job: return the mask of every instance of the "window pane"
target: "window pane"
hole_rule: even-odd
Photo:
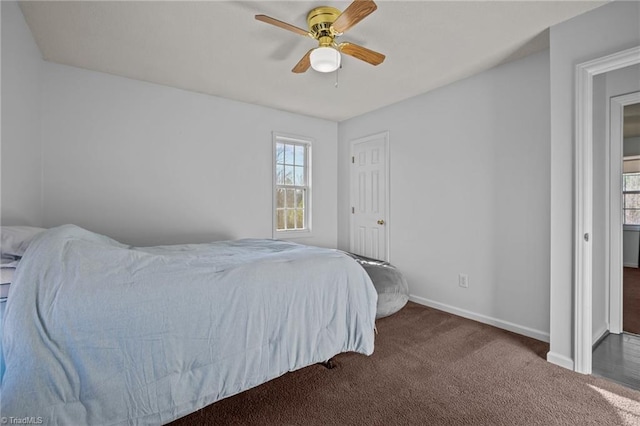
[[[284,166],[280,165],[277,165],[276,168],[276,182],[279,186],[280,185],[284,184]]]
[[[286,144],[285,147],[285,164],[288,164],[293,165],[294,163],[294,147],[295,146]]]
[[[304,210],[302,209],[296,209],[296,214],[297,218],[296,219],[297,223],[297,227],[300,229],[304,229],[305,228],[304,219]]]
[[[640,208],[640,194],[623,194],[624,209],[625,208],[627,209],[632,208]]]
[[[285,229],[285,211],[281,209],[278,209],[277,212],[277,230],[281,230]]]
[[[298,208],[304,208],[304,190],[300,189],[296,189],[295,191],[296,195],[295,207]]]
[[[305,185],[304,172],[304,168],[302,167],[297,166],[294,168],[294,172],[295,184],[296,185],[300,186]]]
[[[628,173],[623,175],[623,191],[631,191],[640,190],[640,173]]]
[[[295,229],[295,210],[293,209],[288,209],[287,211],[286,209],[287,215],[286,228],[289,229]]]
[[[277,143],[276,146],[276,163],[278,163],[282,164],[284,161],[284,145],[280,143]]]
[[[297,190],[291,189],[287,189],[286,198],[286,207],[293,208],[295,205],[295,191]]]
[[[295,145],[295,165],[302,166],[304,166],[304,153],[305,149],[304,146],[299,145]]]
[[[290,166],[286,165],[288,166],[284,166],[285,170],[285,173],[284,184],[291,185],[295,184],[294,183],[294,166]]]
[[[640,225],[640,210],[625,210],[624,213],[624,223],[627,224],[636,225]]]
[[[278,188],[280,189],[277,189],[276,200],[277,198],[276,204],[276,208],[284,208],[285,206],[285,191],[286,190]]]

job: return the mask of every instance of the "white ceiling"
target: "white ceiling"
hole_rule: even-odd
[[[377,1],[378,9],[340,38],[386,54],[386,62],[375,67],[351,57],[344,57],[337,89],[335,85],[336,73],[323,74],[310,70],[303,74],[293,74],[291,69],[306,52],[315,45],[313,40],[255,20],[254,14],[264,14],[306,29],[306,13],[316,6],[329,5],[344,11],[350,1],[173,1],[111,2],[89,1],[50,1],[21,1],[21,8],[45,60],[137,79],[336,121],[344,120],[428,91],[517,58],[548,48],[548,27],[606,3],[590,1],[542,1],[532,2],[510,1]]]

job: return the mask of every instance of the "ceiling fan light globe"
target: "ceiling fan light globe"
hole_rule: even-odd
[[[310,57],[311,66],[315,71],[326,73],[336,71],[340,66],[341,60],[341,56],[339,51],[331,47],[318,47],[312,51]]]

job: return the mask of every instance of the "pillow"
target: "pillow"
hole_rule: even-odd
[[[19,257],[23,256],[29,244],[37,234],[47,230],[43,228],[27,226],[1,226],[0,231],[1,242],[0,249],[0,254],[4,257],[8,256]]]
[[[16,268],[19,262],[20,261],[12,257],[0,257],[0,268],[4,269],[7,268]]]
[[[15,273],[15,268],[0,268],[0,301],[6,300],[8,296],[10,286],[13,279],[14,271]]]
[[[409,298],[409,290],[407,281],[401,272],[394,266],[387,262],[373,259],[361,256],[351,253],[345,253],[357,261],[365,270],[371,279],[378,294],[377,308],[376,313],[376,319],[385,317],[395,313],[405,306]]]
[[[0,258],[0,302],[6,301],[8,296],[10,286],[13,280],[14,274],[17,266],[20,260],[15,260],[3,258]]]
[[[15,268],[1,268],[0,271],[0,285],[9,284],[11,284],[15,272]]]

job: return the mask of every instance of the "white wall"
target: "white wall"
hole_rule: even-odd
[[[337,123],[119,77],[46,62],[43,71],[43,160],[44,226],[49,227],[67,223],[73,223],[133,245],[149,245],[272,236],[272,131],[313,137],[313,237],[297,240],[303,243],[332,247],[336,246]]]
[[[493,69],[434,91],[341,123],[339,127],[339,247],[349,249],[349,140],[386,130],[390,130],[390,149],[391,209],[388,224],[391,228],[390,259],[406,276],[414,300],[547,340],[549,325],[549,253],[549,59],[546,51]],[[469,289],[458,287],[458,273],[469,274]]]
[[[639,245],[640,243],[640,231],[634,230],[623,230],[623,265],[626,267],[640,267],[638,262],[640,249]]]
[[[552,27],[550,33],[551,109],[551,241],[550,246],[551,260],[550,351],[548,361],[573,369],[573,234],[574,230],[573,217],[573,159],[575,66],[580,63],[620,51],[640,44],[640,3],[616,1]]]
[[[623,156],[635,156],[640,155],[640,137],[631,137],[624,139],[623,148]]]
[[[1,1],[1,61],[2,65],[1,86],[1,201],[1,224],[6,225],[25,225],[38,226],[42,225],[40,118],[40,75],[42,60],[40,54],[17,3],[13,1]]]

